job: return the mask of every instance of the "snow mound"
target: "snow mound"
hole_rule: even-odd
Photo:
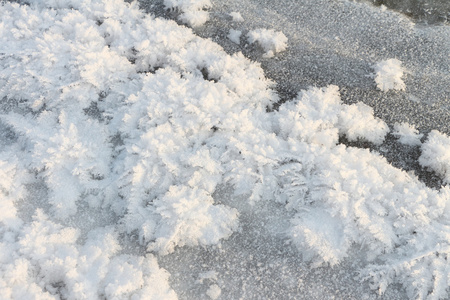
[[[378,63],[373,66],[375,73],[375,81],[377,85],[378,89],[385,92],[391,90],[400,90],[404,91],[406,88],[406,86],[402,79],[404,71],[401,61],[397,59],[388,59]]]
[[[422,145],[421,139],[423,136],[423,134],[419,134],[419,132],[414,126],[407,123],[395,123],[394,126],[394,130],[393,135],[397,137],[399,140],[399,142],[405,145],[414,146],[418,146]]]
[[[175,9],[180,11],[182,13],[177,17],[180,21],[192,27],[198,27],[204,25],[209,19],[209,13],[203,10],[212,6],[210,0],[164,0],[164,4],[167,9]]]
[[[273,57],[276,53],[281,52],[286,50],[287,46],[288,38],[280,31],[275,31],[271,29],[260,28],[260,29],[251,30],[247,35],[247,40],[251,43],[257,43],[267,52],[263,55],[268,58]]]
[[[278,150],[286,157],[276,166],[275,174],[278,185],[276,200],[286,205],[286,209],[295,212],[288,234],[303,256],[312,266],[335,265],[348,258],[353,246],[359,245],[359,252],[368,264],[361,271],[360,279],[370,281],[372,287],[382,293],[390,283],[402,283],[407,289],[411,299],[430,294],[437,295],[436,299],[446,298],[450,282],[446,277],[448,266],[445,262],[449,252],[447,239],[450,229],[446,221],[450,212],[450,190],[446,186],[439,191],[428,188],[415,177],[392,166],[377,153],[337,144],[339,133],[345,131],[339,116],[348,112],[350,106],[341,105],[337,87],[331,86],[323,89],[313,88],[302,92],[296,100],[282,105],[276,117],[275,130],[287,141],[289,151]],[[387,133],[386,125],[381,122],[368,122],[363,132],[375,132],[379,129],[382,137]],[[364,108],[355,110],[352,116],[355,120],[364,119],[372,113]],[[449,138],[439,135],[439,140],[444,150]],[[436,132],[430,137],[430,144],[436,146]],[[440,160],[439,167],[446,165]],[[372,138],[379,136],[371,133]]]
[[[428,135],[426,140],[421,147],[422,153],[419,158],[419,162],[423,167],[427,167],[434,171],[438,174],[443,178],[445,182],[450,183],[450,137],[446,135],[435,130],[432,130]]]

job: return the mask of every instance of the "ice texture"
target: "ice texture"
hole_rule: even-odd
[[[341,97],[345,90],[334,84],[303,89],[290,101],[281,104],[273,82],[267,79],[259,63],[253,62],[240,53],[228,54],[217,44],[194,34],[191,29],[145,14],[134,2],[85,0],[79,1],[44,1],[29,5],[5,2],[0,5],[0,74],[1,124],[10,134],[0,147],[0,295],[6,299],[176,299],[177,295],[169,284],[169,272],[160,267],[160,261],[170,261],[182,271],[171,275],[190,277],[189,269],[204,268],[183,255],[172,261],[173,254],[203,249],[207,254],[202,259],[221,260],[212,252],[249,256],[239,262],[239,270],[288,269],[281,257],[266,265],[249,258],[268,251],[282,253],[288,248],[308,263],[306,268],[342,265],[353,259],[361,261],[355,268],[370,287],[383,293],[394,284],[404,285],[409,298],[447,299],[450,282],[448,277],[450,194],[448,186],[437,190],[428,187],[415,176],[392,166],[378,152],[342,145],[339,137],[381,145],[388,131],[386,123],[375,116],[371,108],[363,103],[344,104]],[[433,130],[422,147],[421,164],[432,169],[448,182],[448,136]],[[231,275],[223,268],[213,272],[192,276],[209,298],[227,297],[231,289],[221,278]],[[269,52],[285,50],[287,39],[270,28],[261,37],[268,37]],[[183,11],[198,10],[209,3],[203,1],[167,1],[166,5]],[[260,279],[239,277],[242,297],[260,292],[243,285]],[[280,278],[280,286],[304,287],[299,278]],[[255,242],[260,248],[247,253]]]

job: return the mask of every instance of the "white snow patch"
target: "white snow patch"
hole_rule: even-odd
[[[156,212],[161,215],[162,221],[155,229],[156,240],[148,246],[149,250],[157,251],[162,254],[167,254],[174,251],[175,246],[182,246],[186,245],[191,246],[217,244],[220,239],[229,237],[237,227],[237,211],[233,210],[221,205],[213,205],[214,201],[206,191],[188,187],[171,186],[166,194],[161,198],[155,201]]]
[[[347,252],[350,246],[349,241],[344,238],[343,227],[339,219],[322,210],[308,210],[307,212],[297,216],[298,219],[292,219],[292,227],[290,231],[290,235],[295,245],[300,249],[306,249],[302,251],[304,261],[312,261],[312,265],[318,267],[324,262],[328,263],[333,266],[338,263],[347,256]]]
[[[422,144],[421,139],[423,136],[423,134],[419,134],[419,132],[415,127],[414,125],[409,124],[405,122],[401,123],[396,123],[394,124],[394,128],[393,135],[397,137],[399,140],[399,142],[405,145],[414,146],[419,146]]]
[[[386,92],[392,89],[395,90],[400,90],[404,91],[406,88],[406,86],[402,79],[404,73],[404,69],[402,67],[402,62],[397,59],[389,59],[377,63],[373,67],[375,71],[375,81],[379,90]]]
[[[210,0],[164,0],[164,4],[166,8],[177,9],[182,13],[178,17],[179,20],[188,25],[192,27],[198,27],[204,25],[209,19],[209,13],[203,9],[212,7]]]
[[[434,171],[438,174],[443,178],[445,182],[450,183],[450,137],[445,134],[439,132],[433,129],[428,135],[426,141],[423,143],[421,148],[422,152],[421,156],[419,158],[419,162],[423,167],[427,167]]]
[[[326,88],[312,88],[306,91],[302,91],[295,100],[285,104],[279,109],[280,119],[279,129],[284,137],[292,137],[310,143],[318,144],[330,148],[338,143],[339,134],[344,135],[351,141],[355,141],[359,139],[365,140],[377,144],[381,144],[388,131],[388,126],[381,120],[374,117],[372,108],[362,103],[350,105],[342,104],[339,94],[339,88],[336,86],[329,86]]]
[[[360,139],[366,140],[375,144],[382,144],[386,135],[389,131],[389,128],[383,120],[374,117],[373,113],[373,109],[369,106],[359,101],[358,103],[350,105],[343,105],[342,110],[339,116],[339,123],[338,125],[340,134],[344,134],[351,142]]]
[[[219,297],[221,294],[221,288],[216,284],[212,284],[208,289],[206,293],[210,298],[214,300],[219,298]]]
[[[249,43],[257,43],[267,52],[263,55],[268,58],[273,57],[277,53],[286,50],[287,46],[288,38],[280,31],[275,31],[271,29],[260,28],[260,29],[251,30],[247,35],[247,40],[248,38]]]
[[[233,21],[236,22],[244,22],[244,18],[242,16],[239,12],[232,12],[228,14],[231,16]]]
[[[231,28],[227,37],[233,42],[237,44],[240,44],[240,38],[242,34],[242,31],[232,29]]]

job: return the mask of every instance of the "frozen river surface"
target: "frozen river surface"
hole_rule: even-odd
[[[251,0],[241,1],[230,0],[226,1],[213,1],[210,11],[210,22],[193,30],[201,36],[209,38],[218,43],[229,53],[241,51],[250,59],[260,62],[267,76],[276,82],[276,88],[282,102],[291,100],[301,90],[311,86],[325,86],[331,84],[339,86],[342,99],[345,103],[363,102],[373,107],[376,115],[384,120],[391,126],[396,122],[407,122],[415,125],[423,134],[435,129],[450,134],[450,28],[445,21],[449,11],[449,1],[431,1],[430,5],[403,1],[375,2],[400,10],[421,20],[416,24],[413,20],[382,6],[372,6],[368,2],[307,0],[297,1],[282,0],[278,1]],[[212,270],[216,272],[224,299],[376,299],[376,295],[367,284],[354,279],[362,262],[358,260],[358,248],[351,259],[334,268],[311,269],[302,260],[295,248],[283,238],[285,234],[264,228],[286,228],[287,217],[278,206],[262,209],[269,212],[264,214],[250,213],[255,208],[247,207],[241,220],[243,224],[242,231],[223,242],[220,249],[182,249],[161,259],[161,265],[170,270],[173,286],[181,298],[192,299],[201,298],[206,291],[208,284],[198,284],[198,274]],[[421,154],[399,144],[389,135],[387,142],[380,146],[370,146],[384,155],[393,165],[408,171],[414,170],[429,186],[440,187],[442,180],[420,167],[416,159]],[[377,62],[389,58],[399,59],[407,71],[404,80],[407,86],[406,91],[383,92],[375,88],[372,66]],[[244,35],[255,28],[269,28],[281,31],[288,37],[288,49],[272,58],[263,58],[264,51],[248,43]],[[165,10],[161,1],[143,1],[142,6],[158,16],[175,19],[178,13]],[[407,299],[402,286],[393,285],[379,299]],[[238,45],[227,37],[230,29],[242,31],[242,36]],[[242,22],[237,22],[230,17],[230,12],[239,12],[243,18]],[[437,21],[432,27],[424,23]],[[234,200],[234,206],[239,206],[239,200]],[[356,143],[359,148],[369,146]]]
[[[416,7],[410,13],[405,6],[397,7],[403,14],[371,1],[329,0],[269,1],[143,0],[138,3],[146,12],[118,0],[5,1],[0,4],[0,296],[6,299],[411,299],[448,299],[450,283],[450,153],[450,32],[447,1]]]

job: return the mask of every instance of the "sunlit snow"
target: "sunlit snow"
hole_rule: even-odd
[[[394,167],[377,151],[346,145],[341,141],[381,149],[392,135],[402,144],[421,151],[418,164],[441,177],[444,183],[450,182],[450,136],[435,129],[425,136],[409,123],[389,124],[374,114],[374,109],[361,101],[343,102],[346,87],[333,84],[303,88],[283,104],[275,82],[267,78],[260,64],[246,57],[242,52],[229,53],[211,39],[201,38],[189,28],[144,12],[135,2],[130,4],[119,0],[51,0],[22,4],[6,2],[0,3],[0,129],[0,294],[3,299],[240,299],[274,298],[283,299],[346,297],[376,299],[376,295],[428,299],[449,298],[450,274],[450,190],[447,185],[434,190],[412,173]],[[159,4],[181,23],[199,29],[215,18],[233,21],[222,40],[263,54],[254,56],[275,63],[292,47],[290,41],[295,33],[271,28],[250,28],[238,10],[230,8],[226,15],[213,14],[210,0],[164,0]],[[373,80],[363,88],[386,93],[405,93],[409,87],[402,61],[387,57],[353,72]],[[363,282],[352,291],[320,289],[315,282],[328,277],[320,274],[330,274],[330,282],[340,276],[348,286]],[[394,14],[396,18],[414,30],[414,25]],[[378,14],[393,14],[385,9]]]

